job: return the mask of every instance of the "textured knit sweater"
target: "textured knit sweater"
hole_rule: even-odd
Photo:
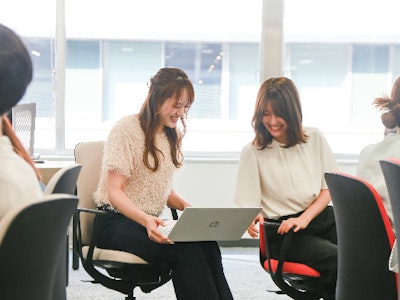
[[[137,115],[129,115],[118,121],[112,129],[105,146],[99,183],[96,191],[94,195],[96,203],[100,205],[106,204],[110,205],[108,190],[107,175],[108,171],[113,171],[126,177],[127,178],[125,192],[129,199],[141,210],[151,215],[159,216],[165,207],[169,195],[171,191],[174,172],[176,168],[172,161],[168,139],[164,132],[157,134],[156,139],[156,146],[163,154],[158,153],[159,157],[159,168],[155,173],[144,165],[143,160],[145,137]],[[149,163],[155,162],[150,155],[149,156]]]

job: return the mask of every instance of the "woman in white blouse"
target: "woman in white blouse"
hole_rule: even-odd
[[[284,235],[293,227],[295,233],[287,260],[304,263],[319,271],[324,282],[324,289],[329,295],[327,299],[334,298],[336,283],[337,263],[336,226],[329,192],[324,177],[325,172],[337,170],[337,166],[330,148],[321,132],[315,128],[302,128],[302,118],[301,103],[296,86],[290,79],[283,77],[267,79],[260,87],[256,101],[256,105],[252,123],[255,133],[254,139],[243,148],[239,165],[235,197],[235,204],[239,206],[260,206],[264,209],[248,228],[248,233],[253,237],[257,237],[259,232],[257,223],[263,220],[280,223],[278,230],[271,235],[270,242],[272,256],[277,257]]]

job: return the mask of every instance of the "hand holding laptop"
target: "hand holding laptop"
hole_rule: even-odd
[[[173,242],[213,241],[217,241],[240,240],[243,235],[256,216],[261,211],[261,207],[236,207],[214,208],[206,208],[186,207],[178,220],[171,220],[165,221],[165,226],[158,226],[159,231],[164,234],[167,238]]]
[[[164,224],[159,226],[158,229],[165,237],[168,237],[169,234],[175,225],[177,221],[178,220],[164,220]],[[174,242],[169,239],[168,238],[165,242],[165,243],[174,244]]]

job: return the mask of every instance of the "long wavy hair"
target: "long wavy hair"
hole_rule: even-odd
[[[139,117],[145,137],[145,147],[143,155],[143,162],[145,166],[153,171],[157,171],[159,167],[160,161],[159,155],[163,156],[163,153],[155,146],[155,138],[157,133],[162,125],[160,117],[160,109],[166,100],[172,97],[175,98],[177,104],[186,90],[189,98],[189,106],[194,102],[194,88],[186,73],[182,70],[177,68],[161,68],[150,80],[149,91],[145,101],[142,106],[140,112]],[[181,147],[182,139],[186,132],[186,125],[185,120],[187,116],[188,109],[180,119],[182,127],[171,128],[164,126],[163,129],[168,139],[170,147],[170,151],[173,163],[178,168],[182,165],[183,159],[183,155],[181,151]],[[153,165],[149,160],[149,154],[154,161]]]
[[[253,140],[253,144],[257,146],[261,150],[269,147],[272,142],[273,138],[262,122],[267,103],[270,102],[273,110],[276,115],[284,119],[288,126],[287,133],[287,144],[283,147],[288,148],[294,146],[300,143],[307,143],[307,136],[304,131],[302,125],[302,111],[300,99],[298,91],[294,83],[289,79],[285,77],[273,77],[263,82],[259,89],[256,101],[255,108],[252,120],[252,125],[255,132],[255,137]]]
[[[1,118],[2,120],[2,133],[9,138],[13,147],[14,152],[15,152],[27,162],[33,169],[39,181],[42,181],[42,176],[38,169],[37,169],[28,152],[19,139],[12,128],[10,121],[6,115],[5,115]]]
[[[400,76],[395,82],[392,88],[391,96],[389,97],[385,95],[381,97],[375,98],[372,104],[380,110],[384,111],[381,116],[381,119],[384,126],[389,129],[393,129],[397,126],[400,126]]]

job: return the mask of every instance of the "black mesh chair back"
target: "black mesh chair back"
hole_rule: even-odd
[[[393,230],[379,194],[368,182],[350,175],[337,173],[326,173],[325,178],[329,188],[333,204],[337,227],[338,243],[338,274],[336,294],[336,299],[345,300],[361,299],[366,300],[387,299],[397,299],[396,278],[395,274],[389,270],[388,263],[391,249],[395,239]]]
[[[44,192],[45,194],[60,193],[68,194],[72,195],[76,195],[76,190],[77,182],[81,169],[81,165],[73,163],[70,165],[62,168],[55,173],[50,179],[46,187]]]
[[[17,136],[32,158],[34,157],[34,139],[36,119],[36,103],[25,103],[14,106],[11,111],[10,118],[12,125],[14,131]]]
[[[77,182],[81,169],[81,165],[73,163],[70,165],[66,166],[57,171],[50,179],[45,188],[44,194],[55,194],[59,193],[72,195],[76,195],[76,190]],[[70,239],[69,230],[67,230],[66,235],[65,265],[66,281],[66,285],[68,285],[69,280],[69,251]],[[61,261],[60,264],[64,264]]]
[[[62,194],[46,195],[40,202],[35,202],[10,212],[4,216],[0,223],[0,299],[22,299],[61,300],[66,299],[65,272],[59,268],[59,263],[65,256],[65,234],[70,221],[77,207],[78,199],[73,196]]]

